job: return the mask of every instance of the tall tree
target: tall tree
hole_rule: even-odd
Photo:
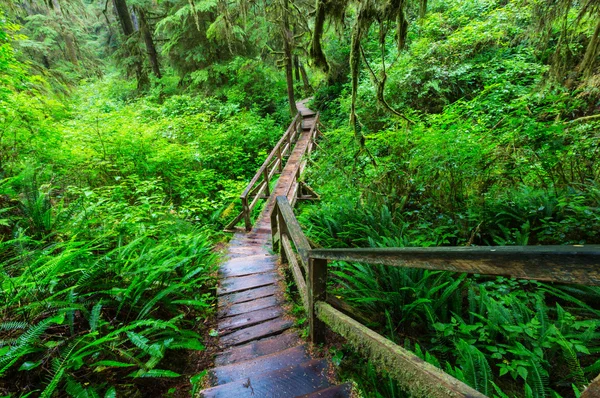
[[[160,78],[162,76],[161,73],[160,66],[158,58],[158,54],[155,46],[153,36],[147,21],[145,13],[142,7],[136,6],[135,10],[139,20],[140,33],[144,41],[146,49],[148,60],[151,66],[152,70],[156,77]]]
[[[148,77],[144,71],[142,63],[139,56],[139,49],[135,41],[130,40],[135,33],[134,26],[131,14],[127,4],[126,0],[113,0],[114,7],[124,35],[124,43],[125,53],[131,58],[131,62],[137,78],[138,85],[138,89],[145,88],[148,84]]]
[[[283,58],[285,71],[286,75],[287,91],[290,112],[293,116],[298,112],[295,101],[293,71],[294,65],[293,47],[294,49],[294,36],[290,28],[290,22],[289,20],[291,12],[289,0],[281,0],[280,7],[280,27],[283,44]]]

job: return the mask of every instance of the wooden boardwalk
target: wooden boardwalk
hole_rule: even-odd
[[[277,256],[271,255],[271,235],[270,216],[275,205],[275,198],[280,195],[287,196],[295,187],[295,176],[303,161],[302,157],[311,143],[310,130],[315,122],[315,113],[305,106],[305,100],[296,104],[303,118],[302,131],[278,181],[252,231],[248,233],[237,232],[228,247],[227,261],[220,267],[220,286],[218,290],[218,329],[222,351],[215,358],[215,368],[211,370],[211,382],[213,386],[201,392],[202,397],[278,397],[304,397],[339,398],[350,396],[350,385],[333,385],[327,376],[331,373],[326,359],[312,358],[307,347],[292,328],[294,321],[285,314],[281,276],[277,269]]]

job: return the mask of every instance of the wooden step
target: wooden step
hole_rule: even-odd
[[[219,273],[224,277],[237,277],[270,271],[274,270],[277,257],[275,256],[269,256],[261,254],[256,254],[258,255],[247,256],[239,258],[230,259],[220,266]]]
[[[230,305],[219,308],[218,318],[224,318],[239,315],[266,308],[281,304],[279,298],[275,296],[269,296],[250,301],[242,303]]]
[[[220,335],[222,336],[241,328],[252,326],[281,316],[284,312],[282,306],[272,306],[267,308],[258,310],[227,318],[219,321],[218,330]]]
[[[264,247],[260,246],[240,246],[238,247],[230,247],[227,253],[227,258],[231,259],[262,254],[263,255],[268,255],[270,254]]]
[[[249,360],[262,356],[272,354],[300,344],[300,340],[297,333],[289,331],[282,334],[259,340],[243,345],[231,348],[219,354],[215,359],[215,365],[222,366]]]
[[[220,338],[220,344],[225,347],[243,344],[253,340],[256,340],[278,334],[288,329],[293,325],[293,321],[279,317],[260,324],[241,329],[226,335]]]
[[[218,297],[218,307],[221,308],[232,305],[250,301],[269,296],[275,295],[279,291],[279,287],[276,285],[269,285],[260,287],[243,291],[238,293],[229,294]]]
[[[300,398],[349,398],[351,395],[351,391],[352,389],[350,383],[344,383],[344,384],[328,387],[324,389],[307,394],[297,397]]]
[[[230,365],[222,366],[214,368],[210,372],[219,385],[250,377],[252,379],[255,374],[257,374],[284,368],[303,363],[311,359],[307,355],[305,345],[294,347],[268,355]]]
[[[238,292],[258,287],[274,284],[280,279],[279,275],[275,272],[265,272],[267,273],[257,274],[247,276],[226,278],[221,280],[221,286],[217,289],[217,294],[220,295]]]
[[[327,367],[326,361],[322,360],[311,360],[301,364],[268,372],[261,373],[245,379],[235,381],[207,389],[201,392],[201,396],[207,398],[281,398],[296,397],[325,388],[329,385],[326,375]]]

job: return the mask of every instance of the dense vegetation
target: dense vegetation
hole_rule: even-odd
[[[600,4],[595,0],[578,2],[509,0],[441,1],[351,1],[337,0],[256,2],[115,0],[108,2],[68,0],[4,2],[0,25],[0,396],[135,396],[196,394],[209,359],[219,245],[226,237],[220,230],[235,214],[239,194],[295,112],[294,100],[314,93],[313,108],[321,110],[327,128],[305,179],[322,194],[322,202],[300,208],[301,221],[315,243],[327,247],[470,245],[600,244],[599,126],[600,96]],[[332,291],[371,316],[372,327],[491,397],[575,397],[600,371],[600,291],[596,288],[341,263],[335,263]],[[373,368],[347,366],[358,360],[350,350],[336,348],[332,359],[371,396],[397,396],[402,393],[392,381],[381,384]]]
[[[586,49],[585,32],[591,33],[597,21],[597,11],[586,20],[579,7],[567,8],[562,24],[540,26],[537,18],[550,13],[550,6],[518,1],[463,1],[430,3],[427,14],[408,27],[406,48],[399,52],[391,34],[384,41],[379,38],[385,23],[365,29],[360,58],[365,65],[358,76],[355,100],[351,80],[319,89],[313,105],[323,109],[327,126],[326,139],[306,179],[322,193],[323,203],[303,208],[302,220],[315,242],[325,247],[371,247],[461,245],[600,244],[600,198],[598,152],[600,89],[598,71],[578,74],[578,65]],[[416,354],[490,396],[552,397],[576,395],[599,372],[599,289],[590,287],[562,286],[526,281],[357,264],[337,263],[332,270],[336,280],[332,291],[372,317],[373,325],[393,340],[415,350]],[[360,370],[366,390],[380,390],[373,395],[394,396],[400,393],[393,383],[381,385],[364,366]],[[334,62],[352,52],[353,41],[323,40]],[[357,360],[349,351],[334,351],[338,362],[350,364]],[[386,78],[385,105],[378,96],[377,84]],[[356,123],[350,127],[347,122],[353,100],[356,104]],[[567,50],[569,59],[559,58]]]

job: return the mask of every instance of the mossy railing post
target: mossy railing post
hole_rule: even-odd
[[[283,242],[284,236],[289,238],[288,229],[284,219],[282,215],[277,206],[276,205],[277,217],[277,221],[279,228],[279,234],[280,250],[279,250],[281,262],[283,264],[287,263],[288,261],[286,252],[283,247]]]
[[[327,273],[327,260],[309,258],[308,271],[308,308],[307,308],[309,320],[309,336],[313,344],[325,343],[325,325],[321,320],[317,318],[315,310],[315,303],[319,301],[326,301]]]
[[[269,172],[268,167],[265,167],[264,171],[263,172],[264,181],[266,189],[266,195],[268,196],[270,195],[269,178]]]
[[[279,161],[278,172],[281,173],[282,173],[283,169],[283,158],[282,153],[281,146],[278,146],[278,157]]]
[[[252,229],[252,225],[250,217],[250,209],[248,204],[248,200],[247,196],[243,196],[241,197],[242,203],[244,216],[245,226],[246,231],[250,231]]]
[[[281,237],[279,229],[278,218],[278,209],[275,205],[271,214],[270,219],[271,224],[272,246],[273,250],[276,252],[281,250]]]

